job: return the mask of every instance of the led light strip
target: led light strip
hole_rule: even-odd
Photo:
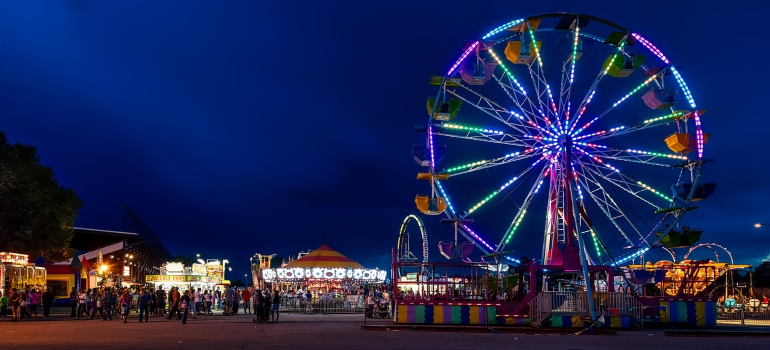
[[[493,134],[502,135],[504,134],[504,132],[496,130],[494,130],[483,128],[467,126],[456,124],[448,123],[444,123],[443,125],[444,127],[453,129],[462,130],[472,131],[482,133],[489,133]]]
[[[446,202],[453,216],[456,215],[455,209],[454,208],[440,183],[441,182],[437,180],[435,182],[442,196]]]
[[[476,166],[486,164],[491,162],[486,160],[480,160],[482,161],[478,161],[458,166],[447,169],[446,172],[454,172],[470,168]],[[515,153],[511,153],[497,159],[501,159],[513,157],[520,155],[520,152],[513,152]]]
[[[515,223],[513,227],[505,239],[505,244],[507,245],[513,236],[516,230],[520,224],[524,217],[527,211],[528,210],[524,210],[521,215]]]
[[[685,95],[686,98],[691,107],[692,108],[696,108],[696,105],[693,98],[691,93],[687,85],[684,80],[674,66],[671,66],[670,69],[672,72],[677,82],[680,86]]]
[[[524,21],[523,19],[519,19],[504,24],[494,29],[482,37],[482,39],[486,39],[489,37],[499,33]]]
[[[526,95],[526,91],[524,89],[520,84],[515,78],[514,76],[503,63],[502,61],[490,47],[488,51],[498,64],[504,71],[507,75],[516,85],[521,92],[525,95]]]
[[[627,94],[622,98],[621,99],[614,103],[612,107],[615,107],[624,101],[629,97],[634,94],[641,89],[646,86],[651,82],[657,77],[657,75],[653,75],[629,93]]]
[[[650,51],[663,61],[664,63],[669,64],[670,62],[662,52],[650,42],[637,33],[631,33],[631,36],[638,40],[644,46]]]
[[[665,195],[664,194],[645,184],[640,181],[637,181],[637,184],[642,187],[659,196],[665,199],[669,202],[674,202],[674,199]]]
[[[650,249],[648,248],[644,248],[640,250],[615,262],[610,265],[612,266],[616,266],[616,264],[620,264],[633,259],[645,253]]]
[[[575,71],[575,67],[577,58],[577,47],[579,43],[579,26],[575,25],[575,34],[573,42],[573,46],[572,63],[570,79],[570,84],[572,84],[574,80]]]
[[[433,136],[432,129],[432,125],[428,125],[429,144],[431,160],[431,170],[435,169],[435,160],[433,143],[433,139],[432,134]]]
[[[465,58],[479,45],[480,41],[476,41],[470,46],[456,62],[447,73],[447,77],[451,76],[453,73]]]

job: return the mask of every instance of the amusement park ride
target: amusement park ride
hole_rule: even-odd
[[[541,292],[579,290],[587,293],[591,317],[595,318],[592,293],[626,292],[635,295],[644,294],[644,285],[658,285],[662,295],[701,296],[716,279],[737,266],[723,262],[687,260],[689,253],[697,247],[722,247],[714,244],[696,245],[703,231],[683,226],[685,214],[713,193],[717,184],[703,182],[704,148],[710,135],[701,128],[705,110],[699,109],[678,66],[641,34],[607,20],[584,14],[550,13],[511,21],[464,45],[462,53],[445,75],[432,77],[429,84],[438,90],[427,101],[428,122],[414,128],[425,136],[423,144],[413,146],[414,159],[423,169],[416,178],[427,181],[429,192],[415,197],[416,208],[424,215],[440,215],[455,228],[455,241],[438,243],[442,256],[467,262],[474,248],[495,259],[492,278],[502,279],[505,264],[522,269],[509,314],[524,314]],[[394,277],[410,267],[420,271],[420,279],[449,278],[428,273],[428,244],[423,222],[412,214],[403,222],[394,261]],[[533,232],[516,234],[525,219],[543,220],[541,257],[522,262],[503,250],[517,237],[531,241]],[[409,251],[408,223],[417,222],[423,242],[423,263]],[[494,220],[507,220],[496,244],[472,228],[474,216],[482,229],[494,228]],[[673,261],[649,262],[656,251],[672,255]],[[676,260],[675,250],[689,249],[682,262]],[[469,192],[475,189],[483,191],[475,200]],[[501,212],[511,207],[508,219]],[[468,242],[458,242],[458,234]]]

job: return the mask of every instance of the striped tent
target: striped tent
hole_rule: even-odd
[[[363,266],[338,252],[324,244],[303,257],[299,259],[290,262],[283,268],[344,268],[363,269]]]

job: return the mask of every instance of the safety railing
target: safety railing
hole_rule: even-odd
[[[280,311],[288,313],[315,314],[348,314],[365,313],[365,306],[361,303],[355,302],[351,302],[346,299],[339,299],[335,298],[325,299],[315,299],[308,301],[307,299],[299,297],[286,297],[281,300]]]
[[[548,317],[554,314],[569,315],[586,316],[590,315],[588,296],[586,292],[541,292],[528,305],[530,316],[533,323],[542,323]],[[595,316],[605,315],[610,316],[626,316],[638,322],[642,321],[644,307],[640,302],[631,296],[624,293],[597,292],[593,294]]]
[[[770,325],[770,309],[764,304],[760,307],[744,305],[730,307],[720,304],[717,309],[717,317],[718,323],[725,324],[756,325]]]

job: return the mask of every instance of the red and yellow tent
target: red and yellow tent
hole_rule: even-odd
[[[324,244],[298,260],[290,261],[284,268],[342,268],[363,269],[364,267],[358,263],[336,251]]]

